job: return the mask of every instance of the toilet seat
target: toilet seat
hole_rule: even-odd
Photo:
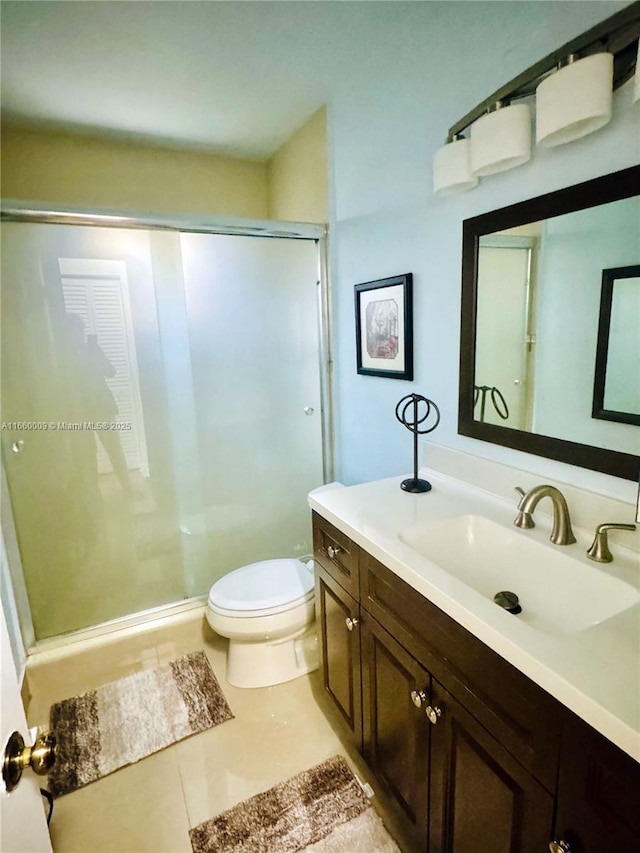
[[[229,573],[216,582],[211,588],[208,599],[208,604],[212,611],[220,615],[241,618],[259,617],[282,613],[308,603],[314,597],[314,577],[312,571],[304,564],[296,559],[275,559],[246,565]]]

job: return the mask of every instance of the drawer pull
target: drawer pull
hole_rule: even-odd
[[[428,697],[424,691],[420,691],[412,690],[410,695],[413,703],[417,708],[421,708],[424,702],[426,702]]]
[[[345,621],[347,629],[351,632],[359,623],[359,621],[357,618],[347,617]]]
[[[568,842],[563,840],[557,841],[554,840],[549,843],[549,850],[553,853],[571,853],[571,848]]]
[[[334,547],[330,544],[327,548],[327,553],[330,559],[334,560],[336,556],[340,553],[341,553],[342,549],[338,547]]]
[[[438,721],[442,714],[441,708],[428,705],[426,709],[426,714],[428,719],[431,724],[436,725]]]

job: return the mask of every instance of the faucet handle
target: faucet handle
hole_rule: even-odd
[[[587,556],[594,561],[604,563],[608,563],[613,561],[613,556],[608,545],[608,531],[614,529],[632,531],[636,529],[636,524],[608,523],[604,523],[597,526],[595,533],[593,542],[587,552]]]
[[[532,513],[521,510],[521,507],[526,494],[523,488],[516,485],[515,490],[521,497],[518,505],[518,513],[513,523],[517,527],[521,529],[531,529],[535,527],[535,523],[532,517]]]

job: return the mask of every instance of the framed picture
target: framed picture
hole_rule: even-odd
[[[412,298],[412,273],[355,285],[355,298],[357,365],[358,374],[407,380],[413,380]]]

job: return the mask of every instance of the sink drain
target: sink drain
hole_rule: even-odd
[[[519,598],[514,592],[508,591],[500,591],[493,596],[493,601],[508,612],[515,615],[522,612],[522,608],[519,603]]]

